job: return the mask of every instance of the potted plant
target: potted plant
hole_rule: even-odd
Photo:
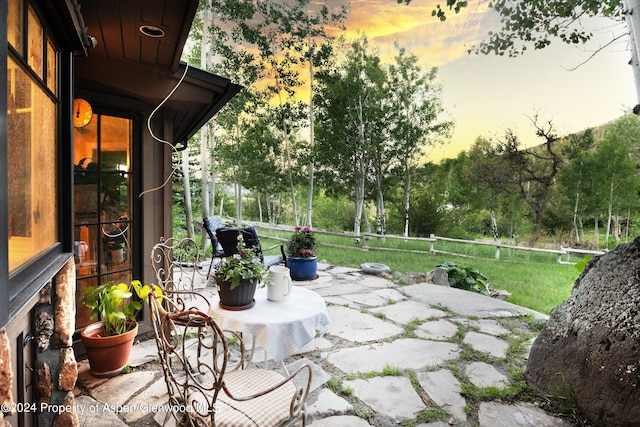
[[[241,310],[251,308],[255,303],[254,297],[259,281],[263,285],[269,283],[270,277],[265,266],[256,250],[252,248],[246,248],[242,239],[242,233],[238,233],[238,237],[237,252],[230,257],[226,257],[214,264],[214,274],[221,307],[233,310]]]
[[[303,280],[311,280],[315,278],[317,270],[317,259],[314,251],[317,244],[314,233],[309,227],[296,227],[294,232],[287,243],[287,265],[290,270],[291,278],[298,281]]]
[[[136,316],[143,306],[143,302],[147,301],[151,288],[148,284],[143,286],[139,280],[133,280],[130,284],[107,282],[98,286],[91,286],[86,289],[82,297],[83,303],[92,310],[90,318],[100,317],[100,321],[86,326],[81,332],[81,340],[85,347],[92,374],[97,377],[109,377],[118,375],[127,364],[133,341],[137,334],[138,328]],[[162,292],[161,288],[154,287],[156,295],[161,296]],[[133,298],[134,292],[138,299]]]

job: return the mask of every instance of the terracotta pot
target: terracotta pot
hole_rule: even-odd
[[[85,347],[90,366],[91,374],[97,377],[112,377],[118,375],[127,364],[134,340],[138,331],[138,325],[136,322],[134,328],[129,331],[119,335],[104,337],[104,322],[96,322],[85,327],[81,332],[81,340]]]
[[[219,305],[223,308],[231,310],[242,310],[250,308],[255,304],[254,296],[257,288],[258,280],[256,279],[249,279],[241,281],[239,286],[238,286],[232,290],[230,289],[231,283],[223,280],[223,279],[216,277],[216,285],[220,301]]]
[[[296,281],[312,280],[316,277],[317,269],[317,258],[315,257],[308,258],[300,257],[287,257],[287,265],[290,271],[291,278]]]

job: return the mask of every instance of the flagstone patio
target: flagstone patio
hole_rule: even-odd
[[[402,286],[387,278],[367,275],[358,269],[319,264],[319,278],[312,281],[294,283],[319,293],[325,299],[332,322],[328,332],[305,346],[300,352],[285,361],[290,369],[306,360],[313,364],[313,390],[308,399],[308,426],[313,427],[374,426],[394,426],[408,422],[415,426],[479,425],[484,427],[541,426],[570,426],[565,420],[547,413],[539,406],[528,402],[466,401],[462,386],[499,389],[510,385],[509,369],[515,363],[524,366],[531,343],[537,333],[535,322],[544,322],[546,316],[504,301],[457,289],[422,283]],[[130,361],[131,372],[108,380],[92,378],[85,361],[79,362],[80,374],[75,394],[81,424],[94,427],[123,425],[138,426],[161,425],[164,415],[161,409],[167,398],[163,376],[157,361],[155,341],[149,340],[135,345]],[[200,292],[213,295],[215,290],[203,283]],[[264,361],[264,353],[253,360]],[[520,354],[508,350],[523,349]]]

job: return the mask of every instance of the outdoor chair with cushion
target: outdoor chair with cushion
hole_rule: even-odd
[[[246,367],[244,361],[244,344],[239,334],[222,330],[212,317],[197,308],[184,308],[170,299],[157,296],[151,291],[149,301],[152,325],[169,397],[164,425],[172,418],[177,425],[214,426],[249,426],[266,427],[271,426],[306,425],[306,401],[310,388],[312,376],[310,364],[306,363],[287,376],[276,371]],[[194,327],[199,333],[193,334]]]
[[[267,248],[262,247],[258,234],[255,227],[236,228],[226,227],[212,228],[217,225],[214,219],[219,217],[208,217],[203,220],[205,228],[214,248],[213,253],[213,258],[223,258],[232,256],[237,253],[238,233],[242,232],[243,241],[246,248],[257,248],[261,259],[268,270],[271,266],[284,263],[286,267],[286,258],[283,244],[274,245]],[[280,253],[276,255],[265,255],[265,252],[271,251],[279,248]],[[213,262],[208,270],[210,275]],[[219,246],[220,249],[214,249]]]
[[[224,228],[226,226],[223,222],[221,217],[217,216],[211,216],[203,218],[203,226],[208,235],[212,245],[212,258],[219,258],[224,256],[224,252],[222,247],[218,241],[215,235],[215,231],[220,228]]]

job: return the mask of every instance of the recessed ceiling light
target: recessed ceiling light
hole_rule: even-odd
[[[146,36],[154,38],[161,38],[165,36],[165,32],[161,28],[151,25],[142,25],[139,27],[139,31]]]

